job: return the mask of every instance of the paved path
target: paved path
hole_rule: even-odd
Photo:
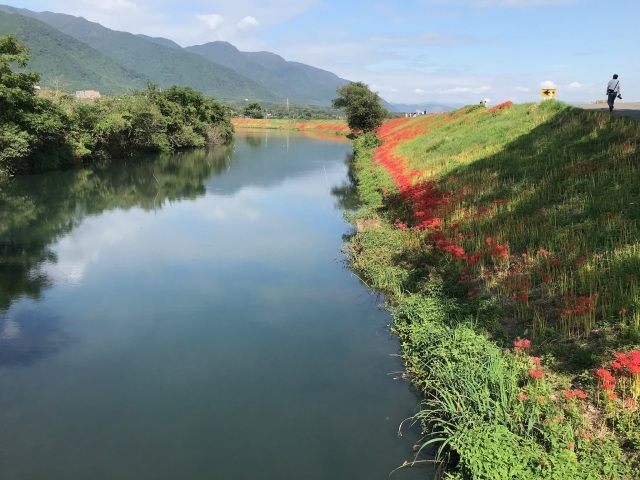
[[[613,114],[625,116],[640,120],[640,102],[624,102],[617,100],[614,105]],[[608,106],[605,102],[604,104],[572,104],[572,106],[588,110],[592,110],[604,112],[608,114]]]

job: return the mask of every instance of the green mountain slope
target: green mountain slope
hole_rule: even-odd
[[[333,73],[300,63],[288,61],[277,55],[269,52],[242,52],[232,45],[226,42],[217,41],[201,45],[186,47],[186,50],[196,53],[213,62],[226,66],[251,79],[261,84],[266,85],[277,95],[288,98],[295,102],[327,105],[336,95],[336,88],[349,82],[342,79]]]
[[[219,100],[247,98],[260,101],[276,101],[280,99],[266,88],[226,67],[215,64],[194,53],[154,43],[130,33],[114,31],[80,17],[48,12],[39,13],[7,6],[0,6],[0,10],[36,18],[106,55],[125,68],[139,73],[161,86],[189,86]]]
[[[41,75],[41,85],[51,88],[58,88],[66,91],[83,90],[97,90],[104,94],[115,94],[145,87],[147,80],[143,75],[124,68],[111,59],[73,38],[38,20],[20,15],[0,12],[0,35],[13,34],[24,44],[29,46],[32,55],[27,67],[27,71],[38,71]]]

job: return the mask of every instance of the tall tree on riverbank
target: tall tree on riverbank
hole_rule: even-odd
[[[344,109],[349,128],[355,133],[365,133],[373,131],[380,127],[388,113],[381,103],[379,95],[369,89],[368,85],[362,82],[353,82],[337,88],[338,98],[332,100],[332,107],[340,109]]]
[[[10,35],[0,37],[0,172],[11,173],[27,170],[58,166],[60,157],[69,152],[65,136],[67,120],[64,112],[51,102],[36,96],[34,87],[39,80],[38,73],[22,73],[11,70],[13,65],[24,67],[29,59],[29,49],[18,43],[17,37]]]

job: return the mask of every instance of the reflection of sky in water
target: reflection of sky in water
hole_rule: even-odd
[[[207,180],[207,194],[191,201],[167,202],[158,211],[112,210],[86,219],[53,247],[58,259],[44,268],[54,282],[39,302],[18,301],[0,325],[0,335],[18,338],[32,325],[48,343],[61,339],[57,332],[69,332],[75,341],[25,368],[0,368],[0,446],[9,462],[0,463],[0,478],[84,478],[155,479],[196,478],[245,479],[382,479],[411,455],[410,442],[396,438],[397,425],[414,411],[417,401],[404,382],[393,381],[389,373],[401,369],[396,342],[387,332],[388,315],[340,262],[341,235],[349,229],[329,192],[347,176],[344,161],[350,145],[290,139],[290,156],[274,138],[255,147],[238,140],[230,170]],[[424,478],[425,470],[393,474],[396,479]]]

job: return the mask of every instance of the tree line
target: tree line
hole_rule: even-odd
[[[48,98],[36,89],[39,79],[39,74],[16,71],[16,67],[25,67],[30,55],[27,47],[20,44],[14,35],[0,36],[0,175],[13,175],[87,164],[105,158],[129,156],[137,153],[167,151],[224,143],[233,137],[229,108],[191,88],[173,86],[164,90],[149,82],[146,90],[115,97],[102,97],[90,103],[82,102],[67,94]]]

